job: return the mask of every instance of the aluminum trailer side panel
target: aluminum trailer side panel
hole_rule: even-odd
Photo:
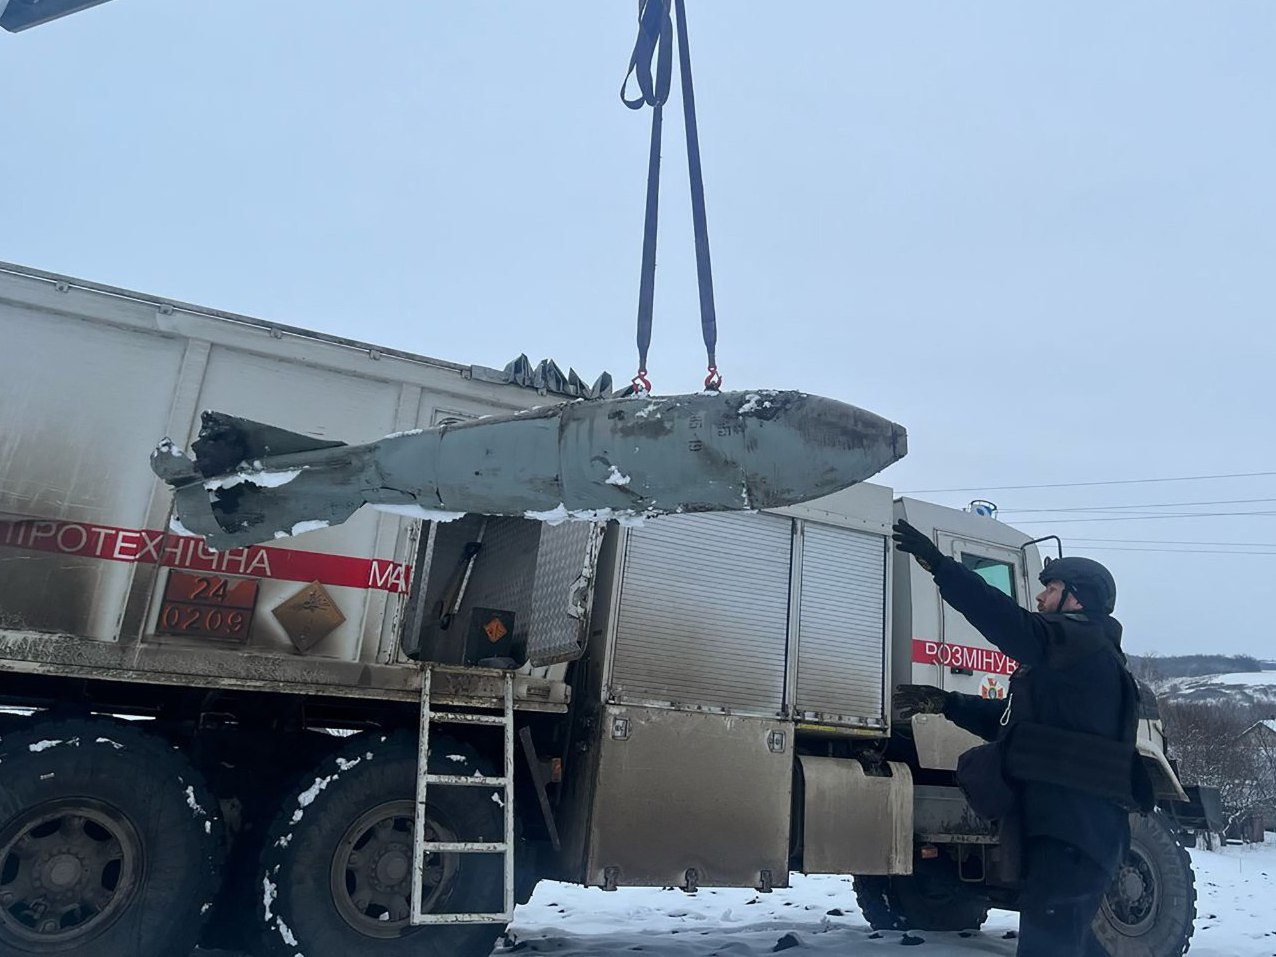
[[[361,514],[343,526],[256,548],[217,552],[169,529],[169,493],[147,468],[148,453],[165,433],[184,444],[197,432],[199,410],[213,404],[247,417],[273,419],[306,434],[371,440],[394,430],[436,425],[443,419],[521,409],[533,398],[527,389],[472,379],[467,367],[365,345],[0,264],[0,437],[0,670],[90,673],[94,676],[216,685],[223,679],[291,690],[326,688],[326,693],[400,696],[415,683],[415,666],[399,656],[396,625],[407,598],[418,523],[391,514]],[[89,643],[106,646],[96,652],[69,647]]]
[[[791,792],[793,777],[792,739],[787,723],[773,719],[698,713],[657,708],[611,706],[603,714],[604,733],[599,740],[600,760],[590,826],[585,882],[600,886],[732,886],[783,887],[788,885]]]
[[[666,516],[622,533],[614,566],[605,572],[616,578],[605,626],[609,634],[607,701],[767,717],[781,716],[837,728],[884,732],[891,575],[887,561],[891,490],[863,483],[810,503],[759,513]]]

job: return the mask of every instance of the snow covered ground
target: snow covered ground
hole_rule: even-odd
[[[892,953],[901,944],[917,943],[929,957],[983,954],[1010,957],[1014,952],[1017,915],[995,910],[982,931],[974,934],[873,932],[856,908],[849,878],[794,876],[793,887],[766,895],[739,889],[702,891],[690,896],[676,890],[626,889],[611,893],[555,883],[540,884],[530,904],[519,908],[506,940],[494,950],[494,957],[512,954],[550,954],[556,957],[605,957],[632,953],[644,957],[758,957],[791,948],[799,955]],[[1220,851],[1192,851],[1198,895],[1196,931],[1190,957],[1269,957],[1276,954],[1276,842],[1263,845],[1229,846]]]
[[[1164,700],[1233,703],[1247,705],[1276,705],[1276,671],[1266,671],[1259,672],[1237,673],[1168,679],[1159,683],[1157,689],[1158,697]]]

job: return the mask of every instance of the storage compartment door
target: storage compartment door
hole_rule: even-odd
[[[613,700],[729,709],[734,712],[774,716],[783,710],[793,521],[768,514],[726,514],[663,516],[629,532],[622,567],[611,675]]]
[[[585,878],[587,884],[626,886],[787,886],[793,768],[791,724],[782,720],[612,705],[602,712],[599,768],[591,814]]]
[[[887,626],[886,611],[886,539],[881,536],[843,528],[807,523],[802,528],[796,707],[800,717],[825,722],[884,728],[883,700]]]
[[[413,596],[420,625],[410,625],[405,633],[405,653],[414,658],[454,664],[469,660],[512,655],[521,663],[524,657],[538,667],[579,657],[583,650],[599,544],[604,525],[572,521],[555,526],[524,518],[470,515],[456,521],[438,524],[423,547],[430,549],[428,565],[421,567],[417,591]],[[481,636],[473,630],[497,610],[511,616],[512,633],[509,650],[486,649]],[[454,603],[456,589],[461,589],[461,603],[449,622],[440,620],[444,598]],[[477,553],[470,562],[465,547],[477,545]]]

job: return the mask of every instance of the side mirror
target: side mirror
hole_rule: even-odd
[[[1025,543],[1020,547],[1020,551],[1026,555],[1026,551],[1029,546],[1049,541],[1053,541],[1056,543],[1058,558],[1062,558],[1063,556],[1061,539],[1056,535],[1049,535],[1041,538],[1033,539]],[[1047,565],[1055,559],[1050,556],[1045,556],[1042,564]]]

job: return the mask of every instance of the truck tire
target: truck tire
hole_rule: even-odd
[[[0,952],[11,957],[171,957],[188,954],[195,946],[204,914],[216,890],[223,833],[217,803],[196,772],[176,749],[157,737],[115,720],[44,720],[0,740]]]
[[[504,927],[498,924],[411,926],[408,919],[417,758],[416,739],[410,734],[381,735],[374,732],[358,735],[308,775],[285,801],[265,840],[257,904],[263,926],[264,953],[285,957],[437,957],[487,957]],[[431,857],[427,865],[425,910],[454,912],[494,912],[502,909],[504,870],[500,855],[444,853]],[[427,834],[432,840],[497,842],[504,838],[503,812],[494,789],[434,785],[429,792]],[[435,773],[492,775],[492,768],[469,746],[441,735],[432,737],[430,771]]]
[[[1094,931],[1112,957],[1179,957],[1188,950],[1194,926],[1196,896],[1190,858],[1160,813],[1131,815],[1131,846],[1094,921]]]
[[[945,858],[915,861],[914,874],[909,876],[855,876],[854,885],[858,905],[870,926],[876,930],[912,930],[945,931],[975,930],[982,926],[988,915],[988,904],[976,895],[972,887],[959,879],[953,864]]]
[[[220,767],[220,776],[210,775],[210,783],[221,793],[234,795],[235,807],[223,809],[227,823],[227,851],[223,865],[221,886],[206,919],[199,943],[201,948],[215,951],[248,952],[257,942],[258,928],[251,918],[262,895],[259,868],[266,835],[282,803],[302,771],[329,757],[339,746],[339,739],[311,731],[263,733],[255,728],[228,736],[229,740],[205,752],[205,760],[215,760]],[[229,768],[224,751],[229,750],[235,766]]]

